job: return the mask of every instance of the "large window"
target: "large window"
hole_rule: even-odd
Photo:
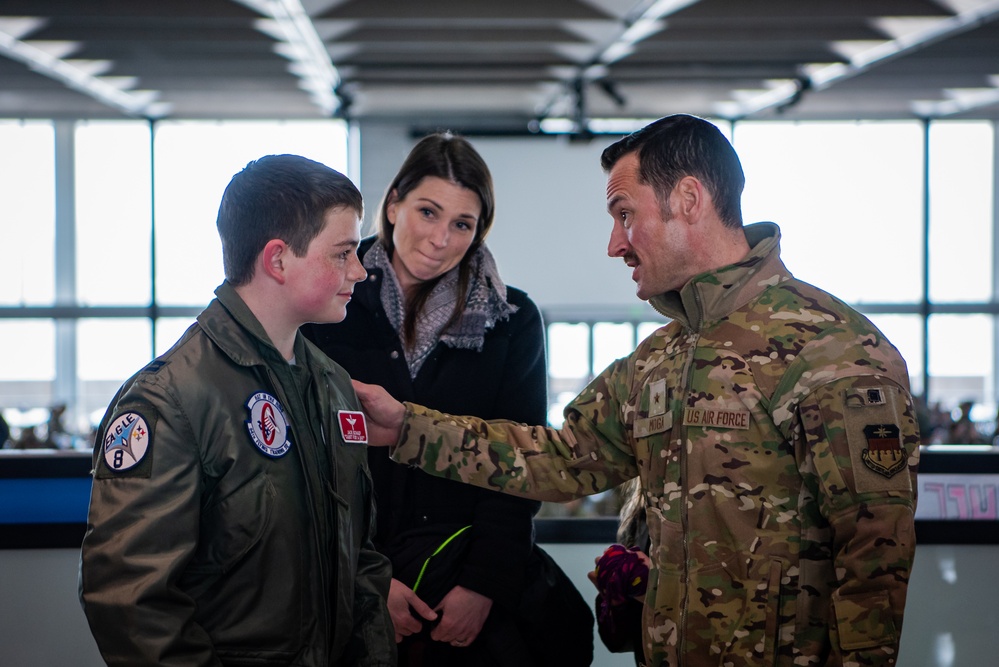
[[[747,175],[743,206],[745,223],[772,219],[782,230],[782,258],[797,278],[822,287],[850,303],[919,302],[921,292],[922,204],[922,128],[917,122],[821,123],[777,123],[747,122],[738,124],[733,139]]]
[[[120,382],[150,357],[167,349],[191,323],[222,279],[221,254],[214,221],[227,180],[250,160],[271,153],[299,153],[346,172],[347,130],[342,121],[284,122],[93,122],[0,120],[0,233],[10,251],[0,266],[0,343],[7,352],[0,367],[0,408],[15,427],[41,423],[48,406],[65,401],[72,407],[64,421],[84,436]],[[944,413],[969,400],[984,432],[994,427],[999,379],[996,283],[995,126],[980,121],[890,122],[740,122],[729,128],[748,175],[743,207],[747,223],[768,218],[781,225],[783,257],[792,272],[857,306],[895,343],[907,361],[914,392]],[[548,313],[550,423],[561,424],[563,406],[596,374],[663,323],[655,313],[635,313],[631,302],[606,312]],[[536,202],[556,209],[550,217],[558,220],[559,202]]]
[[[150,216],[152,192],[149,125],[141,122],[91,122],[79,124],[75,129],[76,297],[79,305],[149,305],[151,294],[150,250],[151,238]]]
[[[157,158],[156,223],[157,299],[161,305],[207,304],[223,278],[221,248],[215,222],[221,197],[230,179],[250,161],[265,155],[288,153],[302,155],[345,173],[347,149],[345,124],[337,121],[300,122],[291,123],[239,122],[166,122],[157,125],[155,145]]]
[[[51,123],[0,121],[0,226],[4,246],[8,251],[0,266],[0,306],[44,305],[53,303],[55,295],[54,269],[55,217],[54,131]]]
[[[930,263],[929,298],[933,303],[986,302],[993,300],[994,270],[993,262],[994,242],[994,134],[993,124],[982,122],[932,123],[929,136],[930,174],[930,221],[929,255]]]
[[[215,219],[222,194],[230,178],[251,160],[272,153],[302,154],[346,173],[347,126],[339,120],[303,122],[163,122],[152,126],[145,121],[29,122],[0,121],[0,232],[10,253],[0,265],[0,346],[6,351],[0,369],[0,408],[16,434],[32,426],[44,441],[48,408],[61,403],[71,407],[63,421],[76,437],[76,446],[90,446],[89,433],[121,382],[175,341],[212,297],[214,288],[224,279]]]
[[[917,121],[891,122],[740,122],[731,135],[748,177],[742,205],[746,224],[769,219],[782,227],[782,259],[796,277],[824,288],[860,309],[893,341],[907,362],[913,393],[925,400],[922,410],[948,414],[963,402],[973,402],[972,417],[989,439],[997,424],[997,316],[994,226],[995,140],[992,122],[936,121],[927,126]],[[564,405],[611,360],[632,352],[628,333],[661,324],[618,320],[598,321],[589,315],[579,318],[549,316],[550,422],[561,425]],[[937,432],[926,437],[946,438]]]

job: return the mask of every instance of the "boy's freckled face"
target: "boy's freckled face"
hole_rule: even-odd
[[[342,321],[346,314],[346,306],[351,297],[354,284],[366,278],[366,272],[355,253],[360,240],[360,220],[356,211],[346,208],[337,208],[326,212],[324,229],[312,240],[304,257],[292,257],[289,262],[287,275],[291,304],[303,323],[308,322],[328,323]]]

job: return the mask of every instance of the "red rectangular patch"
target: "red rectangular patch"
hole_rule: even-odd
[[[348,443],[355,443],[366,444],[368,441],[365,416],[362,412],[356,411],[344,411],[342,410],[337,413],[341,435],[344,441]]]

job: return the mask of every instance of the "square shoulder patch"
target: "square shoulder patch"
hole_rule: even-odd
[[[857,492],[873,491],[909,490],[908,454],[903,443],[902,427],[905,408],[905,398],[896,386],[870,386],[847,389],[844,399],[844,418],[852,461],[856,478]]]

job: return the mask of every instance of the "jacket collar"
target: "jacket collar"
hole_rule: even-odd
[[[723,318],[748,303],[769,287],[793,279],[780,258],[780,229],[775,223],[761,222],[743,227],[751,251],[739,262],[701,273],[693,277],[680,289],[664,293],[651,298],[650,303],[657,311],[679,322],[689,329],[699,331],[707,323]]]
[[[287,363],[275,347],[259,321],[229,282],[225,281],[215,290],[216,298],[198,317],[198,321],[204,331],[221,350],[236,363],[245,366],[251,366],[264,364]],[[295,356],[299,363],[306,363],[309,358],[303,336],[298,334],[295,341]]]

